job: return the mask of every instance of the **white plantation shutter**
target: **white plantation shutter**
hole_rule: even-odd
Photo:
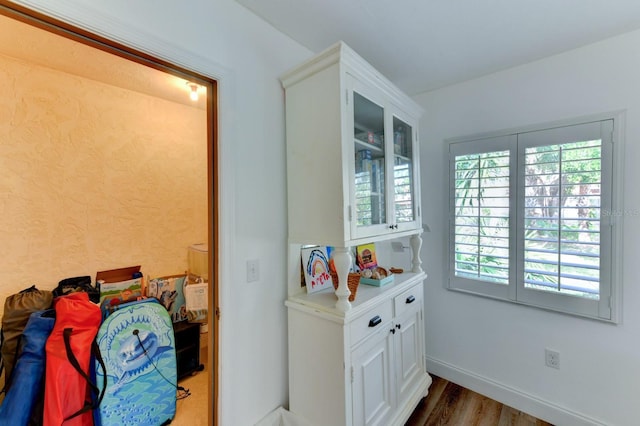
[[[511,211],[513,204],[510,198],[514,188],[512,176],[514,172],[515,141],[512,136],[482,140],[482,151],[478,151],[478,143],[463,143],[450,146],[450,156],[452,180],[451,185],[452,197],[450,201],[450,240],[453,246],[453,253],[450,263],[450,287],[462,290],[506,298],[508,294],[508,286],[513,276],[513,270],[511,266],[513,239],[511,227]]]
[[[499,137],[450,142],[450,218],[449,235],[450,259],[449,288],[604,320],[615,320],[612,307],[613,279],[620,264],[613,265],[613,251],[620,241],[614,237],[610,211],[615,211],[613,201],[614,184],[613,119],[518,133]]]
[[[371,186],[372,188],[371,176],[370,172],[364,171],[366,172],[355,172],[355,187],[356,209],[357,226],[370,226],[373,224],[372,215]]]
[[[520,270],[517,281],[518,300],[582,315],[610,318],[609,300],[611,284],[611,227],[602,212],[611,210],[612,140],[613,120],[595,122],[525,133],[518,135],[519,171],[518,197],[522,205],[519,223],[522,230],[518,244]]]
[[[396,157],[394,168],[394,186],[395,192],[394,196],[396,223],[411,222],[415,220],[414,209],[413,190],[412,183],[414,178],[412,174],[412,163],[409,161],[403,161]]]
[[[597,299],[599,295],[599,258],[601,171],[601,140],[547,146],[525,149],[524,208],[524,287],[572,293]],[[596,168],[590,168],[588,173],[579,173],[589,179],[577,183],[572,181],[571,177],[579,174],[572,168],[595,163]],[[569,159],[572,153],[578,155],[580,159]]]
[[[455,206],[456,210],[455,223],[455,271],[456,275],[504,284],[508,284],[509,260],[509,151],[498,151],[487,153],[455,156],[456,175]]]

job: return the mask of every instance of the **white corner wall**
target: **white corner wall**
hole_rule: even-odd
[[[559,425],[581,425],[588,424],[629,426],[638,424],[637,403],[640,378],[640,288],[637,277],[636,265],[640,252],[640,166],[640,32],[636,31],[542,60],[470,81],[419,95],[414,98],[427,110],[421,122],[422,197],[424,222],[429,224],[432,232],[424,234],[423,265],[429,276],[426,287],[426,349],[429,371]],[[458,293],[445,290],[447,275],[447,239],[448,213],[447,148],[443,141],[449,138],[601,113],[626,109],[624,187],[623,297],[621,324],[614,325]],[[544,366],[544,350],[547,346],[559,351],[561,363],[559,371]]]
[[[221,191],[220,222],[221,229],[220,254],[221,338],[220,425],[252,425],[278,406],[288,404],[287,341],[286,312],[283,305],[286,295],[286,179],[283,93],[278,76],[310,56],[311,52],[285,36],[232,0],[193,0],[186,3],[166,0],[112,0],[104,3],[87,0],[16,0],[15,2],[219,80],[220,184]],[[246,283],[246,263],[247,259],[259,259],[260,277],[258,282]]]

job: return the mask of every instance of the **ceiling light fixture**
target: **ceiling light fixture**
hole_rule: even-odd
[[[190,98],[192,101],[196,101],[199,99],[199,95],[198,90],[199,92],[199,87],[197,84],[190,82],[185,83],[187,84],[187,85],[190,89]]]

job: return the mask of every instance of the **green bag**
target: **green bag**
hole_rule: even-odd
[[[53,296],[51,291],[45,290],[38,290],[34,285],[8,297],[5,301],[2,319],[2,324],[0,348],[0,376],[4,367],[5,373],[5,383],[7,383],[17,358],[21,335],[31,314],[35,312],[50,309],[52,305]]]

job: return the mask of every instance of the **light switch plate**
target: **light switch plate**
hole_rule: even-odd
[[[252,259],[247,261],[247,282],[254,282],[259,280],[259,260],[255,259]]]

